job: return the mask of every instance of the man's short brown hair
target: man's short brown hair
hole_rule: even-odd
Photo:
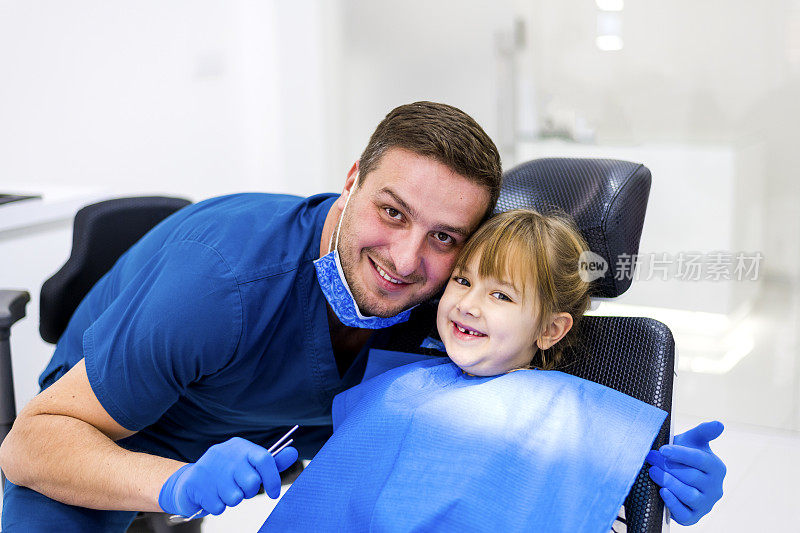
[[[499,196],[502,173],[499,153],[494,143],[474,119],[459,109],[445,104],[421,101],[396,107],[379,123],[360,158],[359,171],[362,180],[378,166],[381,158],[390,147],[402,148],[423,156],[430,157],[488,190],[491,199],[484,217],[491,213]]]

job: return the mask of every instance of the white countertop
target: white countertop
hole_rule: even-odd
[[[41,195],[41,198],[27,199],[0,205],[0,236],[4,232],[61,220],[71,220],[79,209],[92,203],[117,196],[110,191],[96,189],[68,187],[51,184],[39,184],[35,187],[16,184],[2,183],[0,187],[0,193],[5,194],[32,195]]]

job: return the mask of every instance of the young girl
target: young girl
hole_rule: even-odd
[[[568,216],[543,215],[531,210],[514,210],[490,219],[465,245],[438,306],[437,328],[448,355],[394,368],[336,396],[333,407],[334,434],[277,505],[260,531],[608,531],[667,413],[608,388],[556,370],[566,365],[564,348],[575,340],[580,319],[588,304],[588,286],[579,273],[579,256],[588,248]]]
[[[589,248],[567,215],[552,214],[544,216],[532,210],[514,210],[495,217],[482,226],[462,250],[438,308],[437,327],[449,358],[466,372],[478,376],[491,376],[525,368],[553,369],[563,365],[563,349],[575,342],[579,322],[589,303],[589,283],[583,280],[578,269],[580,255]]]

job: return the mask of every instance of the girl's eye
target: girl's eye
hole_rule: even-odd
[[[398,221],[402,220],[402,214],[397,210],[393,208],[389,207],[383,209],[385,210],[385,211],[389,217],[393,219]]]
[[[436,232],[434,235],[437,241],[443,244],[452,244],[455,242],[453,238],[453,237],[446,233],[442,232]]]
[[[452,279],[458,284],[468,287],[470,286],[470,285],[469,281],[465,278],[458,276],[454,276]]]
[[[498,299],[503,301],[507,301],[511,302],[512,301],[510,297],[503,293],[498,291],[496,291],[490,294]]]

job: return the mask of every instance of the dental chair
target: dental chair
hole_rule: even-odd
[[[496,213],[519,207],[531,207],[544,212],[556,206],[573,216],[592,251],[603,257],[609,267],[604,276],[592,283],[593,298],[613,298],[625,292],[631,284],[630,277],[618,276],[617,257],[637,254],[650,185],[650,171],[642,165],[622,161],[589,159],[539,159],[519,166],[506,173]],[[72,254],[65,266],[42,286],[40,312],[40,334],[47,342],[56,343],[81,299],[126,250],[161,220],[191,202],[175,198],[146,197],[111,200],[85,207],[75,217]],[[583,323],[584,342],[575,349],[588,356],[579,364],[562,370],[613,388],[671,413],[674,342],[670,331],[663,323],[647,318],[605,317],[586,316]],[[9,344],[10,327],[24,316],[29,296],[26,291],[0,291],[0,443],[9,431],[16,415]],[[627,532],[650,533],[661,531],[664,510],[657,486],[648,478],[646,464],[640,472],[625,502]],[[409,322],[381,332],[372,347],[391,350],[436,355],[434,351],[420,346],[425,338],[435,335],[436,302],[416,307]],[[140,513],[128,532],[200,531],[200,519],[169,529],[162,513]],[[670,419],[669,415],[653,445],[655,450],[670,439]],[[296,477],[299,472],[283,472]]]
[[[592,251],[602,257],[608,267],[603,276],[592,282],[591,293],[593,302],[619,296],[630,287],[633,271],[628,260],[637,255],[651,181],[650,171],[642,165],[618,160],[549,158],[529,161],[506,172],[495,214],[516,208],[533,208],[541,212],[559,209],[571,215]],[[565,360],[580,362],[557,369],[617,390],[664,410],[668,415],[652,447],[656,449],[670,441],[672,396],[675,346],[671,332],[663,323],[649,318],[585,316],[581,326],[583,333],[580,343],[565,352]],[[659,487],[649,478],[646,463],[640,471],[624,503],[625,516],[619,520],[627,525],[627,533],[657,533],[666,522],[663,502],[658,493]],[[435,349],[421,346],[428,337],[439,340],[435,325],[437,305],[436,301],[416,307],[409,321],[382,332],[373,344],[373,348],[430,355],[443,355]]]

